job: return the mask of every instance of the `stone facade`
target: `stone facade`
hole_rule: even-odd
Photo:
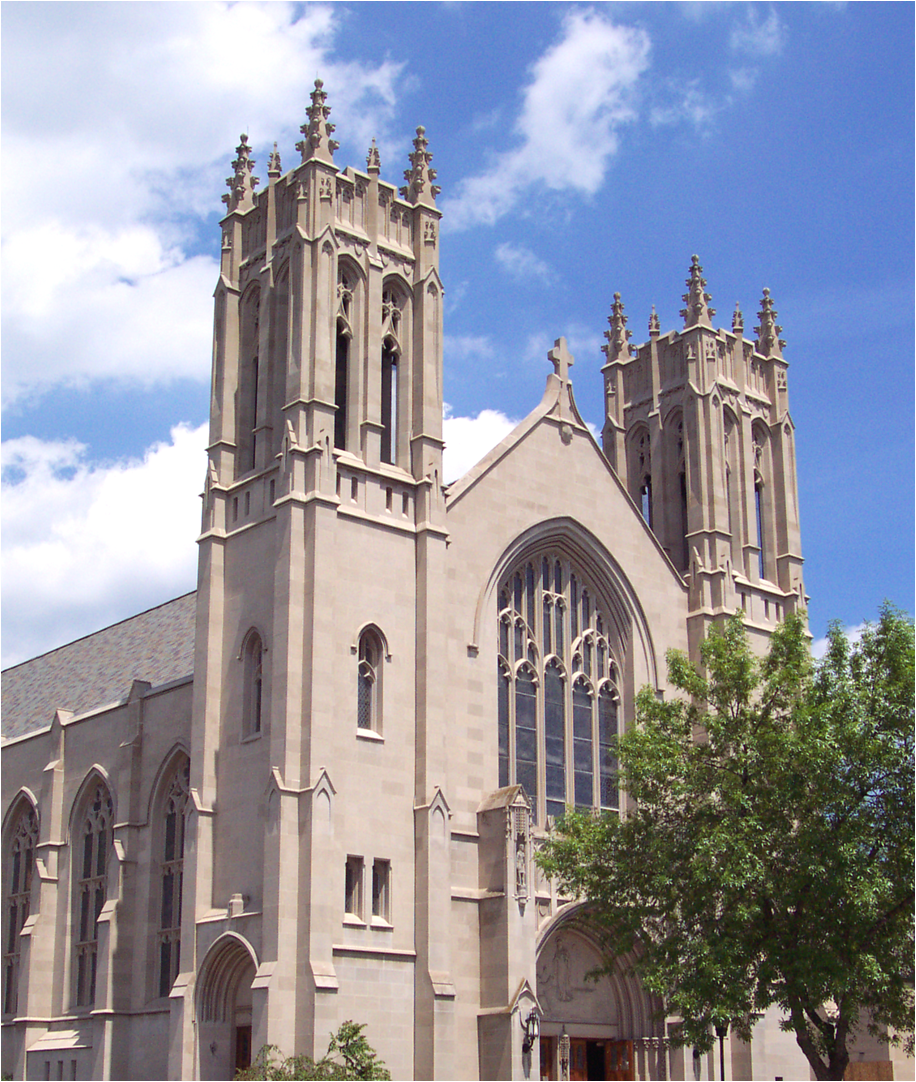
[[[284,174],[275,147],[260,194],[246,137],[242,136],[229,184],[215,312],[211,413],[197,592],[4,673],[3,846],[5,903],[16,916],[4,922],[3,1070],[24,1078],[226,1078],[262,1044],[318,1055],[344,1019],[359,1020],[395,1078],[558,1078],[562,1033],[568,1034],[572,1077],[713,1078],[714,1061],[669,1048],[658,1007],[631,976],[586,980],[599,955],[586,912],[540,877],[532,860],[548,820],[568,802],[621,810],[611,737],[632,722],[635,692],[645,684],[664,692],[666,649],[694,650],[709,626],[741,606],[761,642],[780,618],[803,605],[793,431],[779,329],[766,291],[755,338],[745,338],[740,312],[729,331],[715,330],[696,256],[690,271],[684,327],[663,336],[653,315],[647,344],[632,348],[618,295],[609,320],[603,452],[576,411],[565,340],[557,339],[542,403],[467,475],[446,488],[442,474],[442,296],[435,177],[423,128],[418,129],[404,188],[383,182],[374,145],[364,171],[337,169],[325,91],[316,82],[295,168]],[[752,1046],[728,1046],[733,1077],[808,1077],[800,1052],[772,1017]],[[522,1023],[537,1011],[541,1037],[529,1044]]]

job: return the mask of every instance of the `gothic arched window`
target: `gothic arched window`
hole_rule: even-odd
[[[75,876],[75,997],[77,1006],[90,1006],[95,1000],[98,953],[98,920],[107,896],[107,863],[112,844],[113,804],[111,796],[105,783],[98,780],[91,788],[76,823],[73,853]]]
[[[159,997],[168,996],[180,967],[180,939],[185,837],[185,814],[189,791],[189,760],[185,757],[172,773],[161,815],[159,928],[158,933]]]
[[[382,716],[381,700],[382,692],[382,662],[384,654],[381,642],[377,633],[370,628],[364,630],[359,638],[358,657],[357,723],[359,729],[381,732]]]
[[[243,736],[252,736],[261,732],[264,709],[264,697],[263,646],[260,636],[252,629],[246,637],[243,649],[244,669]]]
[[[35,850],[38,842],[38,819],[35,810],[31,804],[23,799],[23,804],[14,821],[7,857],[8,863],[4,878],[7,884],[6,899],[6,918],[4,930],[4,974],[3,1013],[15,1014],[18,1007],[18,995],[20,944],[20,934],[24,923],[30,912]]]
[[[607,611],[593,585],[568,558],[545,555],[512,569],[499,587],[497,731],[499,785],[522,784],[529,798],[535,822],[562,814],[567,806],[619,809],[617,777],[616,740],[621,717],[617,666],[614,656],[617,644],[609,641]]]

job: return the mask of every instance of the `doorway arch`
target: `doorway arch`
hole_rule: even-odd
[[[200,970],[197,1005],[199,1077],[204,1080],[232,1079],[238,1069],[249,1066],[252,1056],[252,986],[258,963],[254,950],[246,940],[234,933],[226,933],[217,939],[207,953]]]
[[[560,1038],[564,1034],[569,1037],[569,1079],[575,1081],[666,1077],[663,1042],[658,1040],[664,1033],[664,1024],[660,1019],[661,1000],[647,993],[632,968],[632,958],[624,955],[611,972],[594,979],[588,977],[607,960],[601,949],[599,936],[588,920],[583,906],[570,906],[545,928],[540,938],[537,961],[537,996],[543,1012],[541,1023],[541,1079],[559,1079]]]

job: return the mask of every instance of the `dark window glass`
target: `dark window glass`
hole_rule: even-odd
[[[509,785],[509,679],[500,666],[499,674],[498,695],[498,750],[499,788]]]

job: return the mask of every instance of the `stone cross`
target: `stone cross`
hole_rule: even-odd
[[[554,365],[555,373],[564,384],[568,382],[569,377],[568,368],[574,364],[574,358],[568,351],[565,337],[561,337],[555,340],[554,348],[549,351],[548,357]]]

